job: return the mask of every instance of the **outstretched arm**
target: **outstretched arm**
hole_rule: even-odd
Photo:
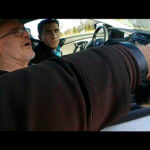
[[[58,131],[97,131],[105,127],[127,114],[130,109],[131,101],[131,94],[137,87],[140,83],[140,70],[136,60],[126,47],[119,45],[115,45],[113,46],[104,46],[90,49],[83,52],[80,52],[73,55],[69,55],[59,58],[50,59],[40,64],[31,66],[25,69],[18,70],[7,74],[1,77],[0,78],[0,130],[35,130]]]

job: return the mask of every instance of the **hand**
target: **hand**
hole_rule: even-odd
[[[143,107],[150,107],[150,91],[149,93],[150,89],[150,82],[149,81],[147,82],[143,82],[138,88],[135,95],[135,99],[137,104]]]
[[[136,44],[136,45],[143,54],[144,55],[147,62],[148,69],[149,71],[148,70],[147,80],[150,80],[150,45],[144,45]]]

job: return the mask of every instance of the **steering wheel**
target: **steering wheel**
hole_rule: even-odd
[[[97,35],[101,28],[103,28],[104,32],[104,41],[103,45],[108,39],[108,29],[104,26],[99,26],[95,31],[92,38],[92,44],[91,42],[92,47],[93,47],[97,46],[96,41],[96,39]]]

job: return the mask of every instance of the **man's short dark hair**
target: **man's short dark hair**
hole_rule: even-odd
[[[49,24],[54,23],[58,24],[59,27],[59,21],[56,19],[45,19],[41,21],[38,25],[38,31],[39,35],[41,35],[43,30],[43,26],[46,24]]]

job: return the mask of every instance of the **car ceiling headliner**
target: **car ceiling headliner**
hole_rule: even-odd
[[[34,19],[18,19],[20,22],[24,24],[33,20],[36,20]]]
[[[22,23],[24,24],[31,21],[36,20],[36,18],[34,19],[16,19],[18,20]],[[6,20],[4,19],[0,19],[0,21]]]

